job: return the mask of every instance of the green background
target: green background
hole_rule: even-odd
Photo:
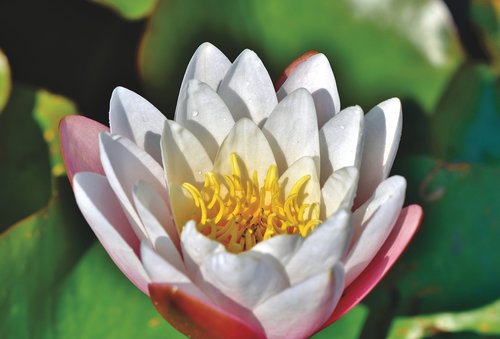
[[[365,111],[386,98],[397,96],[403,101],[404,127],[400,149],[393,171],[408,178],[407,204],[418,203],[424,207],[425,219],[415,238],[391,272],[363,302],[335,324],[315,335],[315,338],[467,338],[500,336],[500,114],[500,3],[495,0],[446,1],[416,0],[257,1],[211,0],[119,0],[53,1],[0,1],[0,338],[166,338],[183,337],[159,316],[148,298],[141,294],[111,262],[78,211],[62,165],[57,130],[61,117],[79,113],[106,124],[110,94],[115,86],[125,86],[146,97],[171,119],[184,70],[197,45],[209,40],[233,60],[244,47],[257,51],[274,80],[292,60],[310,49],[321,51],[331,60],[343,107],[360,104]]]

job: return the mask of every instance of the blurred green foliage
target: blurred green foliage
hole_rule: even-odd
[[[107,124],[108,99],[114,86],[123,85],[139,92],[158,106],[168,117],[172,117],[184,69],[198,44],[210,40],[233,60],[243,48],[255,49],[275,80],[287,64],[307,50],[315,49],[327,55],[334,69],[343,107],[359,103],[366,111],[383,99],[400,96],[404,107],[404,132],[394,171],[408,179],[407,202],[422,204],[426,217],[419,233],[386,279],[357,308],[313,338],[410,338],[433,337],[459,338],[500,335],[500,259],[496,245],[500,239],[500,194],[500,123],[499,90],[500,52],[500,8],[496,0],[447,1],[458,25],[460,36],[442,0],[384,1],[345,0],[337,1],[277,1],[112,0],[32,2],[0,2],[0,209],[0,338],[140,338],[184,337],[161,319],[150,302],[114,266],[79,213],[61,163],[57,127],[61,117],[79,112]]]
[[[110,8],[115,11],[120,15],[129,20],[134,20],[141,19],[151,14],[158,2],[158,0],[145,0],[141,1],[121,0],[90,0],[96,3]]]

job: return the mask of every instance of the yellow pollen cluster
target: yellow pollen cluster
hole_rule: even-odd
[[[294,185],[286,198],[282,196],[278,181],[277,165],[271,165],[268,170],[262,188],[259,183],[257,172],[253,173],[252,179],[242,179],[238,156],[233,153],[231,157],[232,174],[223,176],[210,172],[205,173],[205,181],[201,190],[189,183],[185,183],[181,186],[191,195],[198,212],[193,217],[197,223],[198,230],[207,236],[224,244],[227,250],[234,253],[239,253],[250,249],[259,242],[280,234],[298,234],[305,237],[321,222],[317,217],[319,213],[319,203],[307,204],[303,203],[304,197],[303,188],[311,176],[302,176]]]

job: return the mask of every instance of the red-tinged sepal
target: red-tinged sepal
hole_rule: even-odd
[[[210,305],[190,295],[178,287],[174,285],[163,283],[152,283],[148,285],[151,299],[159,312],[168,322],[178,330],[192,338],[237,338],[241,339],[248,338],[265,338],[263,330],[252,325],[246,323],[242,320],[212,305]]]

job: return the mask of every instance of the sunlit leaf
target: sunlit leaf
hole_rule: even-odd
[[[447,333],[464,332],[485,335],[500,335],[500,299],[492,304],[476,309],[462,312],[452,313],[442,313],[433,315],[410,317],[404,317],[396,318],[393,323],[388,338],[394,339],[399,338],[419,338],[441,333]]]
[[[11,89],[11,80],[10,69],[9,64],[7,58],[0,48],[0,114],[5,106],[8,100]]]

